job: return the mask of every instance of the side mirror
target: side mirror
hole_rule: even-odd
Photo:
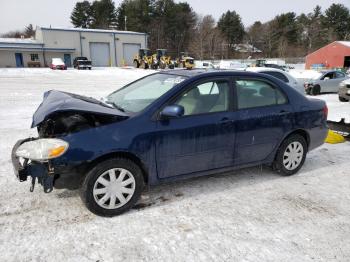
[[[179,105],[172,105],[170,106],[166,106],[160,113],[161,118],[163,119],[170,118],[174,118],[179,117],[184,115],[184,107]]]
[[[330,80],[330,77],[325,77],[324,80]]]

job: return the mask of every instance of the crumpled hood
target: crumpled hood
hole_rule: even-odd
[[[123,116],[127,117],[127,114],[117,109],[110,107],[106,105],[102,102],[96,99],[92,98],[54,90],[50,90],[52,91],[45,92],[43,101],[38,108],[34,114],[32,123],[31,128],[35,127],[45,120],[49,116],[56,112],[71,111],[83,112],[104,114],[111,115]]]

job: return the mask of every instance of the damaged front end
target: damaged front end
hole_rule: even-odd
[[[36,126],[39,136],[36,138],[29,138],[18,141],[13,147],[11,157],[15,173],[20,182],[26,181],[28,177],[31,178],[31,184],[30,191],[33,192],[36,181],[43,186],[45,194],[51,192],[53,187],[75,189],[76,185],[79,181],[78,174],[72,173],[72,171],[80,168],[65,165],[55,166],[55,159],[63,155],[69,149],[69,144],[65,140],[65,136],[91,128],[95,128],[124,120],[128,118],[126,114],[116,109],[108,107],[97,100],[68,93],[56,91],[50,91],[44,94],[44,100],[33,116],[32,128]]]
[[[54,169],[51,164],[50,160],[58,157],[64,154],[67,150],[69,146],[67,142],[57,139],[28,138],[17,142],[13,148],[11,155],[12,162],[15,174],[21,183],[22,182],[26,181],[28,177],[31,177],[31,184],[30,191],[33,192],[36,181],[42,185],[46,194],[53,190],[54,178]]]

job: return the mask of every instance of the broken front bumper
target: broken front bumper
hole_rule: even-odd
[[[339,97],[346,98],[344,99],[350,100],[350,88],[345,87],[341,87],[338,92]]]
[[[54,174],[53,170],[50,166],[50,162],[40,162],[32,161],[28,159],[21,159],[16,156],[16,151],[20,145],[26,142],[35,140],[35,138],[29,138],[27,139],[19,140],[12,149],[11,158],[15,174],[19,181],[22,182],[26,181],[28,177],[31,177],[31,186],[30,191],[33,192],[36,180],[43,186],[45,194],[51,192],[53,189]],[[19,160],[23,160],[22,162]]]

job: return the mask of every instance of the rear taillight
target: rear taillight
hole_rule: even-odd
[[[323,109],[323,113],[326,120],[328,116],[328,108],[326,104]]]

